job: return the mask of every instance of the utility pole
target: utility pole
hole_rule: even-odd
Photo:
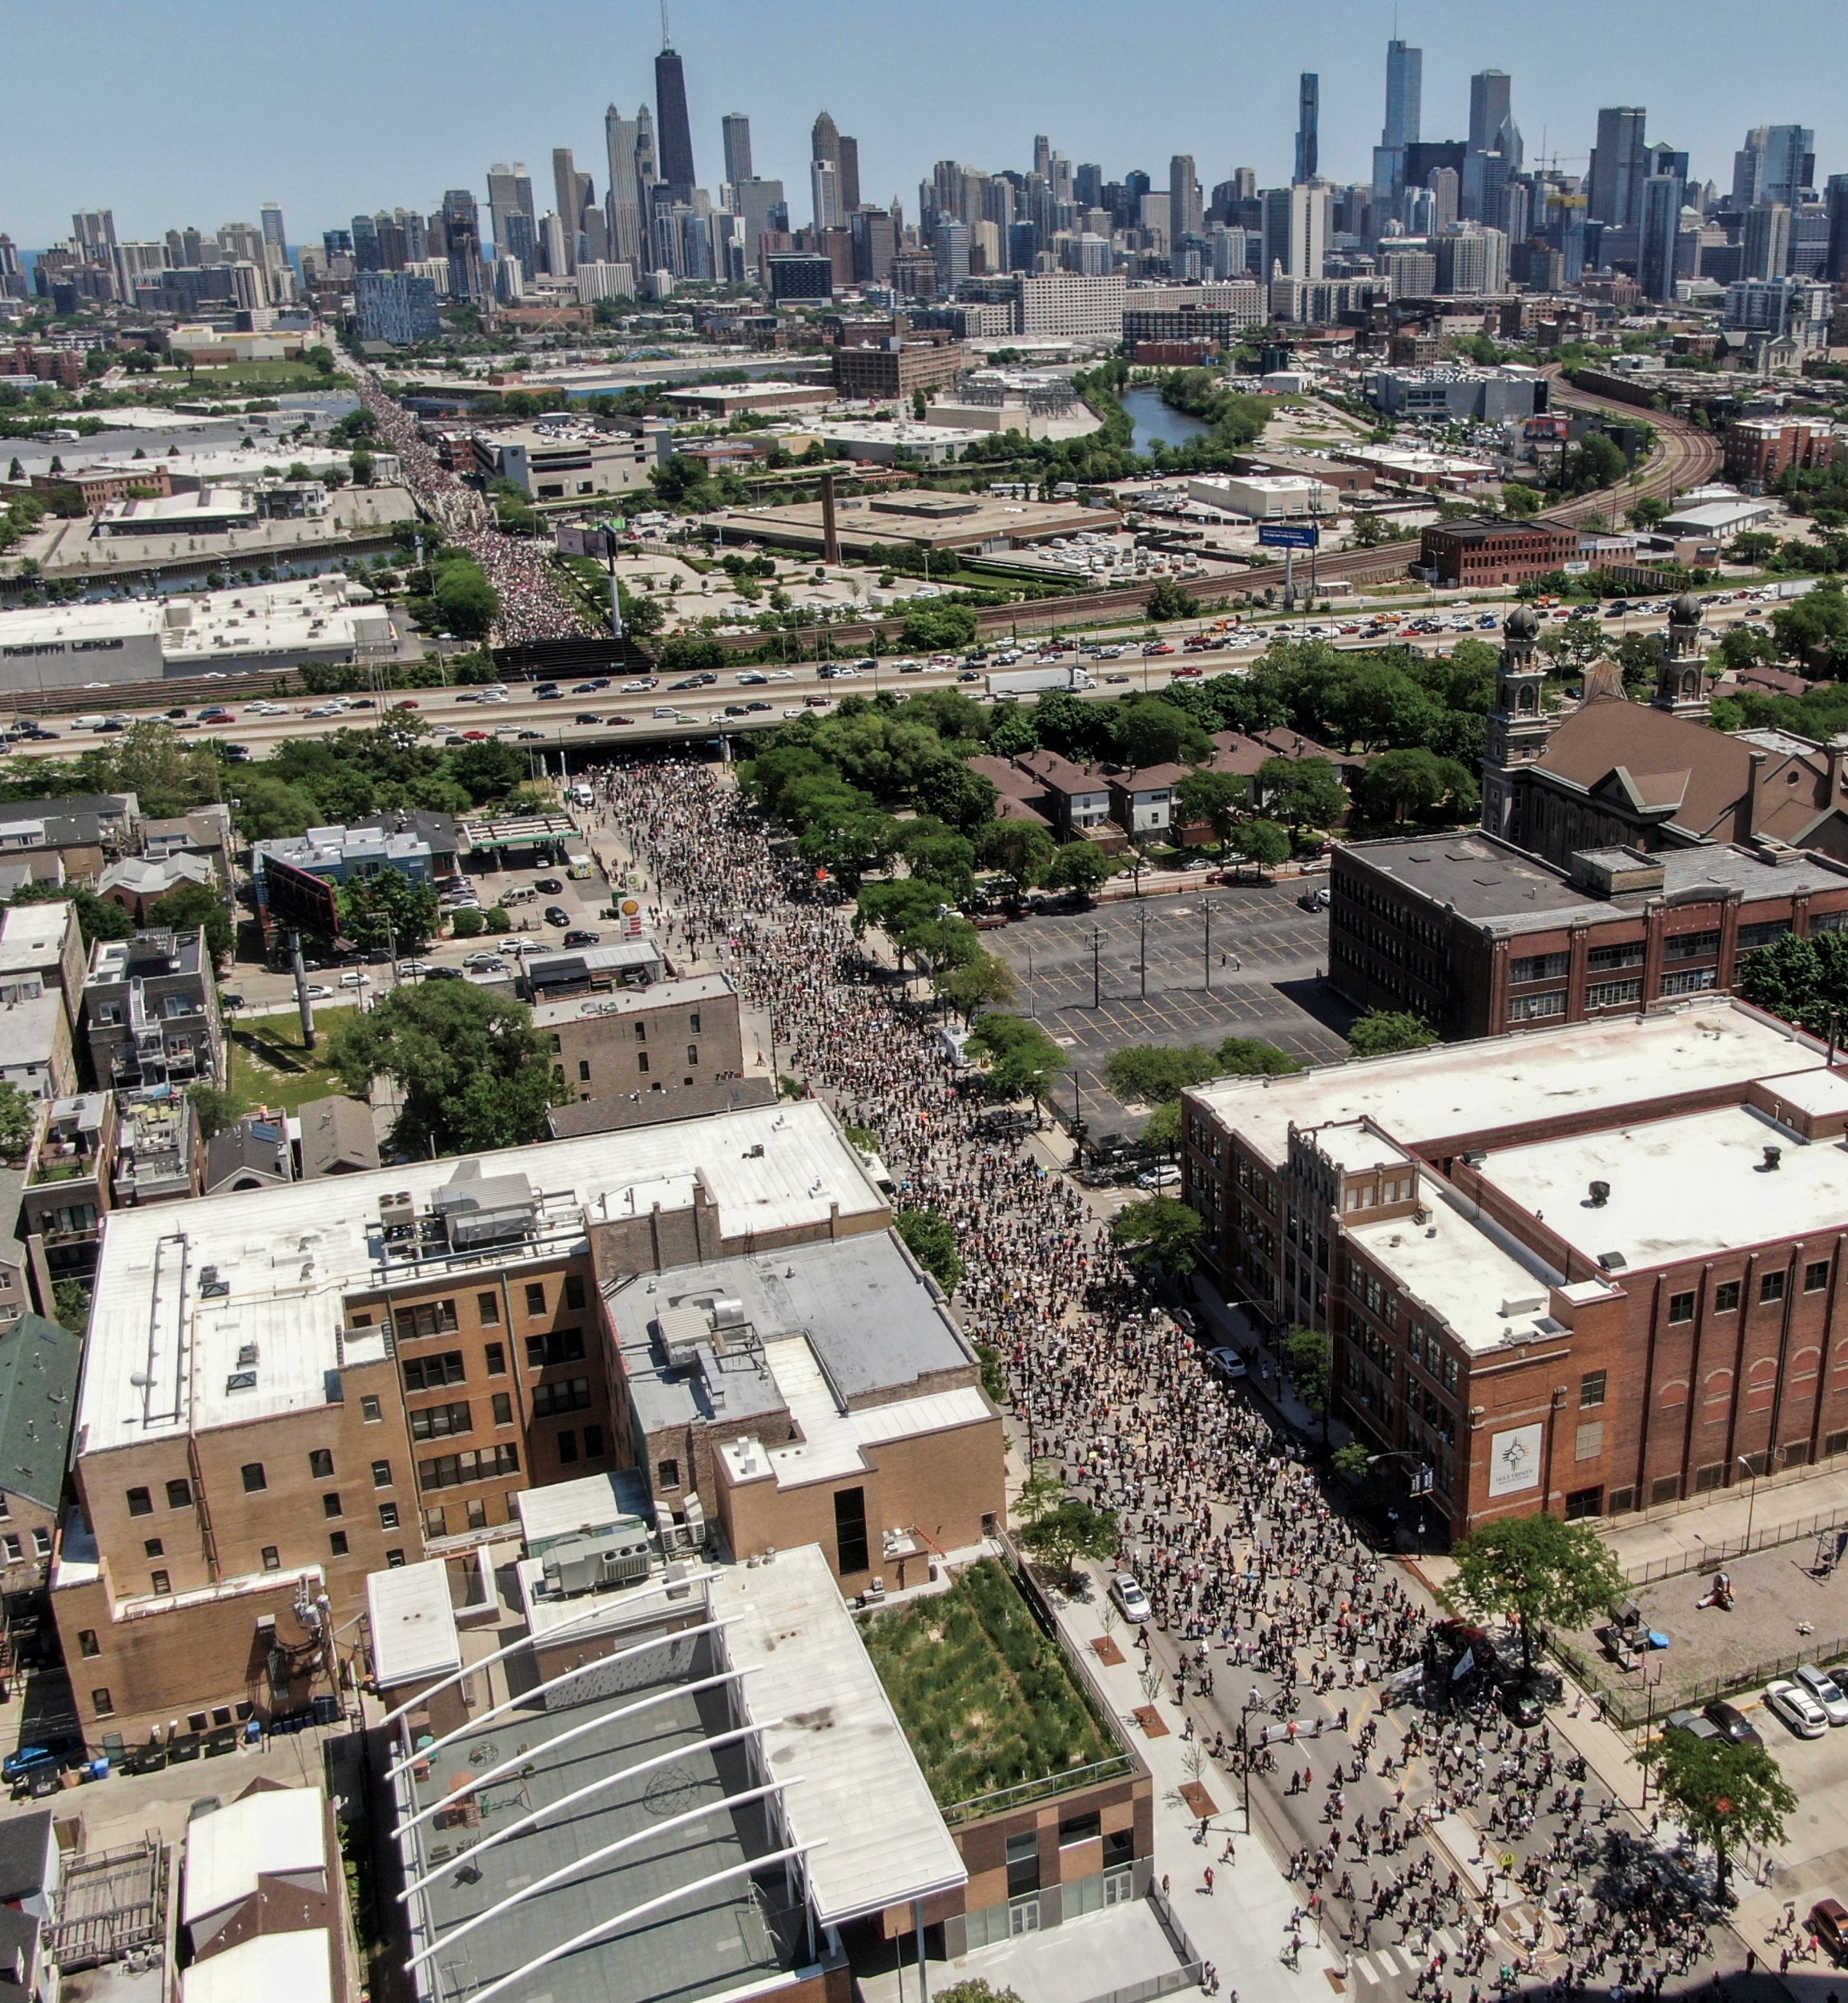
[[[1101,929],[1093,923],[1093,1010],[1101,1006],[1101,983],[1100,965]]]
[[[1138,963],[1141,998],[1145,998],[1147,965],[1146,957],[1146,905],[1138,901],[1139,933],[1139,956]]]
[[[1198,909],[1203,921],[1203,988],[1209,992],[1210,989],[1210,924],[1211,908],[1209,901],[1203,897]]]

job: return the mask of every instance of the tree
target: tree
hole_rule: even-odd
[[[1671,504],[1668,500],[1657,496],[1645,496],[1638,499],[1628,511],[1629,523],[1635,527],[1645,530],[1653,529],[1668,516]]]
[[[528,1010],[472,984],[451,981],[397,989],[342,1027],[330,1042],[329,1059],[348,1092],[364,1098],[376,1074],[389,1075],[398,1086],[404,1103],[392,1133],[393,1147],[409,1155],[446,1154],[521,1145],[543,1138],[549,1110],[571,1097],[568,1087],[553,1071],[547,1042],[533,1030]]]
[[[1334,1451],[1331,1459],[1333,1467],[1345,1479],[1355,1483],[1364,1482],[1370,1471],[1372,1457],[1366,1446],[1358,1442],[1351,1441]]]
[[[1103,1066],[1104,1080],[1119,1100],[1158,1104],[1177,1098],[1182,1091],[1214,1076],[1219,1069],[1214,1054],[1199,1046],[1173,1046],[1149,1045],[1126,1046],[1112,1054]]]
[[[470,560],[445,564],[436,577],[433,594],[440,617],[450,631],[465,638],[478,639],[488,634],[500,610],[499,595],[483,571]]]
[[[1184,829],[1203,824],[1210,825],[1222,850],[1231,840],[1238,818],[1250,805],[1250,784],[1243,776],[1199,769],[1190,774],[1175,789],[1178,826]]]
[[[1198,722],[1186,711],[1161,698],[1150,696],[1135,701],[1120,714],[1117,726],[1119,754],[1124,763],[1135,770],[1168,763],[1202,764],[1212,756],[1213,747],[1209,736]]]
[[[221,899],[207,886],[191,882],[180,885],[152,903],[147,913],[149,924],[181,930],[199,930],[203,933],[208,955],[215,963],[228,957],[236,948],[236,927]]]
[[[976,1978],[964,1981],[935,1992],[934,2003],[1023,2003],[1019,1993],[1009,1987],[996,1990],[985,1980]]]
[[[1517,518],[1524,518],[1538,511],[1544,501],[1544,495],[1537,490],[1522,483],[1509,482],[1504,485],[1503,491],[1504,506],[1507,513]]]
[[[857,895],[852,929],[856,937],[862,937],[869,925],[884,931],[894,945],[901,971],[912,946],[912,939],[924,928],[935,926],[946,900],[938,885],[914,878],[884,881],[862,885]]]
[[[1177,1098],[1157,1105],[1145,1119],[1141,1137],[1144,1145],[1172,1159],[1178,1157],[1182,1138],[1181,1101]]]
[[[910,791],[918,811],[970,834],[980,829],[992,820],[999,795],[992,781],[955,756],[948,753],[929,760],[918,772]]]
[[[1304,1069],[1300,1061],[1270,1043],[1257,1039],[1230,1037],[1222,1042],[1216,1055],[1219,1075],[1288,1075]]]
[[[252,772],[240,776],[236,816],[240,832],[249,841],[302,835],[309,826],[322,824],[319,803],[306,788],[260,772]]]
[[[1044,869],[1040,881],[1044,887],[1075,891],[1089,903],[1116,871],[1116,861],[1095,842],[1081,839],[1061,846]]]
[[[207,1141],[231,1127],[240,1118],[238,1102],[232,1093],[205,1082],[187,1087],[187,1096],[192,1106],[201,1137]]]
[[[1660,1794],[1696,1841],[1714,1849],[1720,1899],[1728,1902],[1730,1856],[1738,1844],[1775,1844],[1786,1840],[1787,1817],[1798,1807],[1798,1798],[1785,1780],[1774,1756],[1765,1747],[1733,1743],[1722,1737],[1705,1739],[1678,1731],[1665,1732],[1640,1752],[1639,1761],[1655,1770]]]
[[[1727,669],[1735,671],[1757,666],[1769,665],[1778,659],[1778,645],[1771,635],[1742,624],[1732,627],[1723,637],[1719,647],[1720,658]]]
[[[1456,1566],[1450,1594],[1458,1605],[1483,1617],[1512,1619],[1521,1634],[1524,1669],[1532,1668],[1534,1627],[1552,1623],[1574,1629],[1585,1626],[1627,1591],[1623,1573],[1610,1547],[1589,1523],[1573,1522],[1544,1513],[1494,1518],[1465,1538],[1454,1552]]]
[[[979,950],[971,960],[943,970],[933,977],[932,990],[936,997],[970,1023],[980,1009],[1007,1008],[1017,999],[1017,985],[1012,969],[996,956]]]
[[[1259,819],[1241,823],[1237,832],[1237,844],[1242,859],[1260,870],[1278,865],[1289,856],[1294,846],[1287,830],[1274,820]]]
[[[1848,599],[1839,582],[1831,578],[1772,615],[1771,626],[1779,649],[1785,657],[1814,659],[1818,666],[1828,664],[1834,672],[1848,647]]]
[[[1075,1562],[1079,1557],[1101,1562],[1116,1556],[1121,1542],[1117,1513],[1069,1496],[1053,1508],[1038,1515],[1021,1531],[1018,1542],[1064,1582],[1069,1582]]]
[[[895,1227],[920,1266],[935,1280],[946,1295],[953,1294],[964,1272],[953,1223],[940,1211],[934,1207],[899,1209],[895,1218]]]
[[[1437,1034],[1420,1017],[1409,1012],[1375,1010],[1359,1016],[1349,1030],[1348,1040],[1351,1054],[1358,1058],[1373,1057],[1426,1047],[1439,1041]]]
[[[1268,814],[1291,828],[1333,827],[1339,822],[1348,808],[1347,795],[1329,760],[1316,757],[1294,759],[1280,756],[1265,760],[1258,774],[1257,790]]]
[[[976,637],[977,624],[975,612],[966,606],[940,604],[908,606],[900,635],[902,646],[920,651],[951,651],[972,647]]]
[[[927,818],[902,824],[900,832],[901,848],[913,880],[942,891],[942,901],[956,905],[967,901],[973,895],[976,851],[972,841]]]
[[[1361,803],[1372,818],[1402,823],[1412,815],[1424,816],[1444,805],[1451,808],[1454,819],[1474,808],[1478,789],[1468,770],[1456,760],[1443,759],[1422,748],[1410,748],[1384,752],[1368,766],[1360,781]]]
[[[1198,601],[1175,578],[1167,576],[1158,579],[1152,588],[1146,606],[1146,616],[1151,622],[1166,622],[1197,617],[1201,611]]]
[[[1053,859],[1056,846],[1048,829],[1033,821],[1012,820],[993,822],[982,831],[976,841],[976,854],[983,865],[999,873],[1008,880],[1011,897],[1017,902],[1037,881]]]
[[[1332,1341],[1327,1332],[1300,1325],[1292,1328],[1285,1343],[1284,1352],[1294,1387],[1307,1409],[1320,1420],[1326,1445],[1328,1410],[1332,1385]]]
[[[452,936],[457,940],[470,939],[482,936],[487,929],[485,917],[479,909],[464,908],[454,912],[451,921]]]
[[[136,792],[144,816],[171,817],[220,797],[223,772],[212,750],[188,744],[167,721],[150,720],[133,723],[112,742],[100,760],[106,784],[111,790]]]
[[[29,1097],[10,1083],[0,1083],[0,1159],[14,1163],[25,1156],[33,1139],[42,1102],[35,1097]]]
[[[1848,1023],[1848,934],[1818,932],[1806,938],[1790,934],[1749,954],[1738,979],[1739,993],[1748,1002],[1816,1034],[1826,1036],[1834,1023]]]
[[[1170,1277],[1181,1278],[1193,1272],[1197,1263],[1197,1245],[1204,1225],[1199,1213],[1178,1199],[1156,1193],[1120,1211],[1111,1221],[1109,1231],[1113,1242],[1135,1267],[1159,1265]]]
[[[967,1046],[976,1056],[988,1059],[990,1087],[1005,1098],[1044,1098],[1070,1061],[1065,1052],[1029,1018],[992,1010],[982,1017]]]
[[[419,950],[436,934],[441,921],[437,897],[432,886],[416,882],[395,869],[383,869],[349,882],[337,893],[340,925],[344,934],[368,947],[395,947],[399,956]]]

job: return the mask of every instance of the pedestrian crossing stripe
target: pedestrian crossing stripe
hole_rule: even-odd
[[[1351,1966],[1363,1979],[1375,1984],[1406,1979],[1428,1965],[1428,1956],[1414,1956],[1403,1943],[1353,1956]],[[1463,1944],[1448,1927],[1439,1928],[1433,1937],[1433,1951],[1440,1947],[1452,1961],[1463,1952]]]

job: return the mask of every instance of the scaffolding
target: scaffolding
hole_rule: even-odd
[[[46,1957],[66,1975],[163,1950],[170,1872],[167,1848],[156,1832],[148,1831],[138,1843],[72,1859],[65,1863],[58,1901],[59,1916],[47,1931]]]

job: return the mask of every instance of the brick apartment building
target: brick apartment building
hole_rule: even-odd
[[[741,1076],[744,1067],[739,997],[731,981],[722,974],[707,974],[665,981],[642,989],[613,989],[603,993],[535,1003],[532,1026],[551,1041],[556,1071],[580,1100],[642,1094],[670,1095],[685,1088],[715,1084]]]
[[[1667,849],[1652,855],[1627,847],[1578,852],[1568,872],[1492,836],[1471,832],[1379,840],[1338,847],[1331,867],[1328,965],[1331,984],[1359,1007],[1412,1011],[1449,1038],[1496,1036],[1510,1030],[1551,1029],[1609,1015],[1631,1014],[1692,993],[1732,989],[1750,953],[1782,936],[1848,929],[1848,864],[1770,844]]]
[[[932,340],[928,333],[905,338],[895,337],[883,345],[859,345],[837,347],[833,356],[834,384],[838,396],[845,399],[885,401],[908,398],[916,389],[932,389],[950,385],[972,366],[967,348],[951,339]]]
[[[1776,417],[1737,418],[1728,427],[1725,439],[1724,478],[1748,494],[1761,492],[1790,468],[1806,469],[1831,465],[1840,453],[1842,442],[1834,425],[1826,420]]]
[[[1325,1068],[1287,1079],[1218,1081],[1185,1095],[1184,1197],[1204,1218],[1203,1258],[1219,1283],[1265,1331],[1308,1324],[1334,1337],[1334,1409],[1403,1471],[1428,1466],[1431,1524],[1454,1535],[1505,1512],[1604,1517],[1661,1506],[1753,1477],[1788,1476],[1848,1452],[1848,1347],[1841,1313],[1848,1226],[1848,1082],[1822,1045],[1734,1000],[1705,995],[1648,1018],[1581,1023],[1516,1046],[1503,1038]]]
[[[51,1595],[84,1730],[131,1737],[183,1715],[211,1727],[299,1707],[326,1680],[322,1636],[360,1610],[367,1573],[468,1550],[506,1533],[518,1493],[636,1460],[605,1298],[640,1274],[885,1232],[890,1207],[824,1107],[808,1103],[761,1108],[525,1148],[473,1161],[437,1161],[111,1214],[104,1224],[73,1464],[79,1505],[62,1525]],[[787,1445],[792,1400],[753,1405],[766,1457]],[[838,1457],[881,1433],[838,1413],[829,1432]],[[780,1546],[800,1541],[759,1509],[760,1534]],[[958,1463],[970,1509],[1000,1508],[972,1479]],[[842,1308],[876,1328],[880,1305],[871,1298]],[[926,1527],[953,1513],[946,1501],[916,1515]],[[802,1408],[813,1425],[835,1410],[825,1400]],[[684,1515],[686,1495],[662,1491],[657,1502]]]
[[[1554,572],[1578,555],[1579,530],[1543,522],[1517,523],[1484,519],[1431,525],[1421,532],[1421,562],[1442,584],[1478,588],[1516,584]]]

